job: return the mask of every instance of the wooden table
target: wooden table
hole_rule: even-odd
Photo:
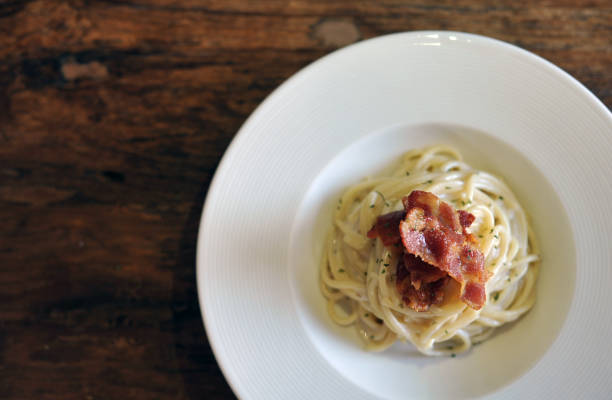
[[[303,66],[342,45],[396,31],[430,29],[470,31],[512,42],[548,59],[580,80],[610,107],[612,103],[612,3],[606,0],[538,1],[523,9],[517,1],[345,1],[131,0],[124,2],[113,0],[0,0],[0,398],[33,399],[170,399],[223,398],[232,396],[207,342],[198,306],[195,279],[195,247],[200,214],[207,189],[223,152],[247,116],[279,84]]]

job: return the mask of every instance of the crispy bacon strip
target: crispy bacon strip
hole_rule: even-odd
[[[405,253],[398,263],[397,270],[397,277],[396,286],[405,304],[416,311],[425,311],[432,305],[442,302],[444,294],[444,288],[449,278],[447,273],[426,263],[417,257],[409,253]]]
[[[402,199],[406,213],[406,219],[400,223],[399,229],[403,244],[406,252],[415,255],[428,264],[445,272],[453,279],[461,284],[461,300],[477,311],[483,306],[486,300],[485,284],[488,278],[488,274],[484,267],[484,257],[477,247],[475,238],[465,230],[470,226],[474,219],[473,215],[462,210],[456,211],[448,204],[440,200],[432,193],[420,191],[413,191],[410,195]]]
[[[402,199],[405,210],[393,212],[380,216],[367,234],[369,238],[380,238],[385,246],[397,246],[403,244],[401,259],[397,267],[397,277],[396,286],[404,301],[409,307],[417,311],[426,311],[431,305],[440,303],[444,296],[444,289],[452,278],[461,285],[461,300],[477,311],[483,306],[486,300],[485,284],[488,278],[488,273],[484,268],[484,255],[478,250],[475,238],[465,230],[474,222],[475,216],[463,210],[456,210],[433,194],[422,191],[414,191]]]
[[[400,223],[406,216],[406,211],[396,211],[379,216],[374,226],[367,232],[367,237],[373,239],[379,236],[385,246],[393,245],[401,242],[401,238],[399,228]]]

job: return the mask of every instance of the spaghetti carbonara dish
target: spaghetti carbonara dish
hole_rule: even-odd
[[[539,258],[537,246],[523,210],[511,190],[498,177],[468,166],[455,149],[443,145],[408,151],[393,171],[376,178],[368,178],[347,189],[338,202],[320,266],[321,289],[327,300],[328,313],[337,324],[355,326],[369,350],[380,351],[392,345],[396,340],[409,341],[421,352],[427,355],[456,355],[487,339],[497,327],[517,319],[533,306]]]

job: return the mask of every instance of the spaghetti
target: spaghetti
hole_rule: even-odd
[[[531,308],[535,300],[535,284],[538,272],[538,250],[524,212],[511,190],[500,179],[488,173],[474,169],[461,160],[461,156],[455,149],[445,146],[435,146],[406,152],[393,172],[377,178],[365,180],[347,189],[339,201],[320,267],[320,280],[322,292],[327,299],[327,308],[332,320],[341,325],[354,325],[366,343],[367,349],[377,351],[385,350],[397,340],[411,341],[421,353],[428,355],[449,355],[467,351],[471,346],[487,339],[497,327],[517,319]],[[468,230],[476,240],[476,246],[484,258],[484,267],[489,278],[486,282],[486,301],[480,309],[471,308],[456,295],[447,295],[444,300],[418,311],[407,306],[397,289],[398,267],[401,257],[378,239],[368,238],[367,234],[376,223],[379,216],[402,210],[402,199],[414,191],[428,191],[458,210],[464,210],[475,217]]]

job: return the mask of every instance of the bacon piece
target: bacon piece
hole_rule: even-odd
[[[403,260],[404,267],[410,276],[410,282],[418,291],[422,284],[426,284],[434,282],[448,275],[446,272],[429,264],[426,263],[419,258],[409,253],[404,253]]]
[[[484,257],[476,246],[476,241],[472,235],[466,231],[475,218],[472,214],[455,210],[432,193],[420,191],[413,191],[410,195],[402,199],[406,212],[406,219],[400,223],[399,230],[406,252],[417,256],[426,263],[447,273],[453,279],[461,284],[461,300],[477,311],[483,306],[486,300],[485,284],[488,278],[488,274],[484,267]]]
[[[465,284],[464,293],[461,299],[472,308],[477,310],[481,308],[486,301],[486,294],[484,284],[480,284],[470,281]]]
[[[398,211],[379,216],[375,224],[367,234],[369,238],[380,238],[385,246],[403,244],[403,256],[397,266],[397,279],[396,286],[404,301],[408,306],[417,311],[425,311],[433,304],[438,304],[443,300],[445,287],[449,284],[451,278],[461,286],[461,300],[474,309],[479,310],[486,301],[485,284],[490,274],[484,269],[484,255],[478,250],[476,238],[465,230],[474,222],[475,216],[463,210],[456,210],[432,193],[421,191],[415,191],[402,199],[406,211]]]
[[[400,211],[392,212],[379,216],[374,226],[367,232],[367,237],[373,239],[379,237],[385,246],[388,246],[400,243],[401,239],[399,228],[400,222],[406,217],[406,212],[402,210]]]
[[[449,278],[447,273],[426,263],[417,257],[406,252],[397,264],[397,275],[396,286],[398,291],[402,296],[404,303],[416,311],[427,311],[431,305],[441,303],[444,297],[444,288]]]
[[[474,215],[464,210],[458,210],[460,223],[463,228],[468,228],[466,227],[472,226],[471,225],[475,219]]]

